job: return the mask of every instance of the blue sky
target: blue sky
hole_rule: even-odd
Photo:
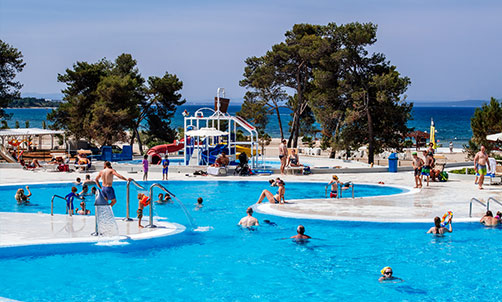
[[[50,95],[59,93],[64,86],[55,79],[76,61],[94,62],[104,57],[113,59],[122,53],[131,53],[138,62],[141,73],[146,77],[152,75],[162,76],[166,71],[177,74],[184,83],[183,95],[189,102],[206,101],[215,96],[217,87],[225,87],[229,97],[236,101],[241,100],[245,90],[237,85],[242,76],[245,57],[263,55],[274,44],[284,40],[284,33],[296,23],[324,24],[328,23],[371,22],[378,24],[378,41],[371,51],[383,52],[402,74],[411,77],[412,83],[407,93],[409,100],[428,101],[448,101],[502,97],[502,1],[433,0],[429,1],[396,0],[296,1],[140,1],[96,0],[78,1],[0,0],[0,38],[21,50],[27,63],[24,71],[16,78],[24,84],[23,95],[37,93]]]

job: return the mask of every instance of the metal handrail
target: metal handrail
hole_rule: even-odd
[[[149,225],[145,226],[148,228],[156,228],[156,227],[153,223],[153,190],[154,188],[158,188],[171,195],[173,198],[179,205],[182,209],[190,224],[192,229],[196,228],[195,227],[195,224],[192,217],[191,216],[184,205],[183,204],[176,196],[159,183],[154,183],[154,184],[150,186],[149,190],[150,204],[150,209],[149,214],[150,216],[149,221]]]
[[[338,199],[342,197],[342,193],[343,189],[342,190],[342,185],[349,184],[352,190],[352,196],[353,200],[355,198],[354,187],[354,183],[351,181],[345,183],[341,183],[337,185],[338,191],[337,197]]]
[[[502,206],[502,202],[501,202],[496,199],[492,197],[489,197],[487,201],[487,205],[489,205],[489,202],[492,201],[493,201],[501,206]]]
[[[486,204],[485,204],[479,200],[475,198],[471,198],[470,203],[469,217],[472,217],[472,205],[474,201],[475,201],[481,205],[487,208],[487,212],[489,209],[489,202]]]
[[[124,218],[124,221],[131,221],[134,220],[130,218],[130,183],[132,182],[136,187],[140,189],[145,190],[145,188],[138,183],[133,179],[131,179],[127,181],[126,190],[127,190],[126,197],[126,218]]]
[[[67,200],[63,197],[58,195],[53,195],[51,201],[51,216],[53,216],[54,199],[56,197],[66,201]],[[72,212],[70,211],[69,210],[67,202],[66,205],[66,212],[69,213],[70,216],[72,216]]]

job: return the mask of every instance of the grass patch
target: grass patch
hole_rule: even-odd
[[[463,168],[461,169],[457,169],[449,171],[449,173],[458,174],[466,174],[466,169],[468,169],[467,173],[470,175],[475,175],[475,169],[473,168]]]

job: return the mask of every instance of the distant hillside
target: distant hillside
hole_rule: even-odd
[[[38,107],[57,107],[59,106],[61,102],[48,99],[29,97],[25,97],[23,98],[17,99],[10,101],[9,102],[8,107],[11,108],[17,108]]]
[[[414,106],[419,107],[480,107],[484,104],[490,102],[487,100],[466,100],[462,101],[409,101],[407,102],[414,103]]]

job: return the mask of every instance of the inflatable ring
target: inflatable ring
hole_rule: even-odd
[[[442,217],[441,221],[441,225],[444,226],[448,225],[451,218],[452,220],[453,216],[453,212],[449,211],[445,213]]]

